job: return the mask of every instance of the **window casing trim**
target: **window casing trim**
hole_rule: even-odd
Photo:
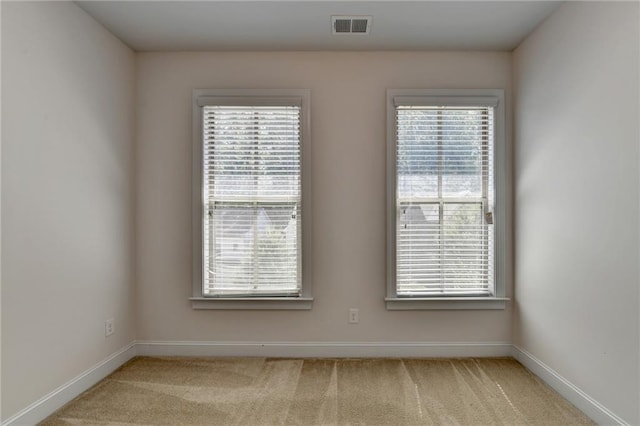
[[[310,179],[311,175],[310,164],[310,90],[306,89],[194,89],[192,95],[192,120],[192,232],[193,250],[192,273],[192,296],[190,300],[193,309],[312,309],[311,254],[311,235],[310,216],[311,208]],[[301,170],[301,237],[302,287],[300,295],[290,297],[256,296],[239,297],[207,296],[203,295],[203,278],[202,274],[203,256],[203,219],[202,215],[203,193],[203,163],[202,112],[204,107],[211,105],[246,106],[270,106],[293,105],[300,106]]]
[[[505,247],[506,243],[506,163],[505,102],[503,89],[387,89],[387,135],[386,170],[387,174],[386,223],[387,236],[386,257],[387,282],[385,303],[388,310],[469,309],[504,309],[509,299],[505,297],[506,259]],[[494,225],[495,239],[494,248],[495,270],[495,291],[493,295],[477,297],[434,296],[426,297],[398,297],[396,289],[396,200],[397,195],[396,146],[396,106],[427,106],[429,105],[450,106],[488,106],[494,108],[494,178],[495,194]]]

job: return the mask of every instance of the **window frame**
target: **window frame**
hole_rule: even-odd
[[[311,235],[310,216],[311,208],[310,179],[311,175],[310,150],[310,89],[194,89],[192,95],[193,132],[192,155],[192,227],[193,251],[192,280],[192,297],[189,298],[193,309],[218,309],[307,310],[312,308],[311,257]],[[291,102],[300,105],[301,193],[301,243],[300,247],[301,277],[301,292],[299,296],[225,296],[203,295],[204,286],[202,270],[203,264],[203,167],[203,107],[214,105],[241,106],[258,106],[281,105]]]
[[[506,256],[505,250],[506,240],[506,162],[505,105],[503,89],[387,89],[387,100],[386,187],[386,226],[387,236],[386,259],[386,294],[385,301],[387,310],[429,310],[488,309],[504,309],[508,300],[505,296]],[[396,149],[397,145],[396,124],[396,104],[407,105],[463,106],[481,106],[494,105],[494,148],[493,152],[495,196],[494,219],[494,265],[495,294],[487,296],[430,296],[416,297],[398,296],[396,289],[396,254],[397,190]]]

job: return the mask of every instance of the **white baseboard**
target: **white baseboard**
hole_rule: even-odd
[[[501,342],[479,343],[434,343],[412,342],[213,342],[191,341],[137,341],[137,354],[149,356],[238,356],[261,357],[298,357],[305,358],[314,357],[318,358],[327,357],[343,358],[388,357],[488,357],[511,356],[511,344]]]
[[[70,381],[59,387],[22,410],[2,423],[2,426],[34,425],[43,420],[60,408],[114,371],[136,355],[135,341],[131,343],[82,373]]]
[[[600,425],[623,425],[628,426],[629,424],[602,405],[568,380],[527,351],[513,344],[512,356],[562,396],[569,401],[593,420]]]

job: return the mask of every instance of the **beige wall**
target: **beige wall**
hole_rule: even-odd
[[[135,338],[133,287],[133,219],[134,53],[73,3],[20,3],[2,2],[2,349],[2,417],[6,419],[118,350]],[[107,339],[104,334],[104,320],[115,317],[116,333]]]
[[[511,335],[511,313],[509,309],[500,311],[386,311],[384,306],[385,286],[385,97],[387,88],[505,88],[507,96],[507,111],[510,104],[510,53],[296,52],[290,53],[142,53],[137,56],[137,216],[136,225],[138,338],[144,340],[344,342],[383,341],[428,342],[509,342]],[[196,88],[311,88],[312,198],[312,265],[315,302],[312,311],[195,311],[190,308],[192,251],[191,240],[191,91]],[[350,307],[360,308],[360,325],[347,325],[347,312]],[[507,294],[511,293],[511,279],[507,283]]]
[[[516,285],[515,343],[543,361],[596,400],[631,424],[640,424],[638,300],[639,150],[638,66],[639,20],[637,3],[569,3],[561,7],[516,50],[514,55],[515,125]]]

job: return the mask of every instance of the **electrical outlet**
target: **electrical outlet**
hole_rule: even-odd
[[[109,319],[105,321],[105,337],[107,337],[111,335],[115,332],[114,321],[114,319]]]
[[[348,323],[352,324],[356,324],[359,323],[359,310],[355,308],[350,308],[349,311]]]

